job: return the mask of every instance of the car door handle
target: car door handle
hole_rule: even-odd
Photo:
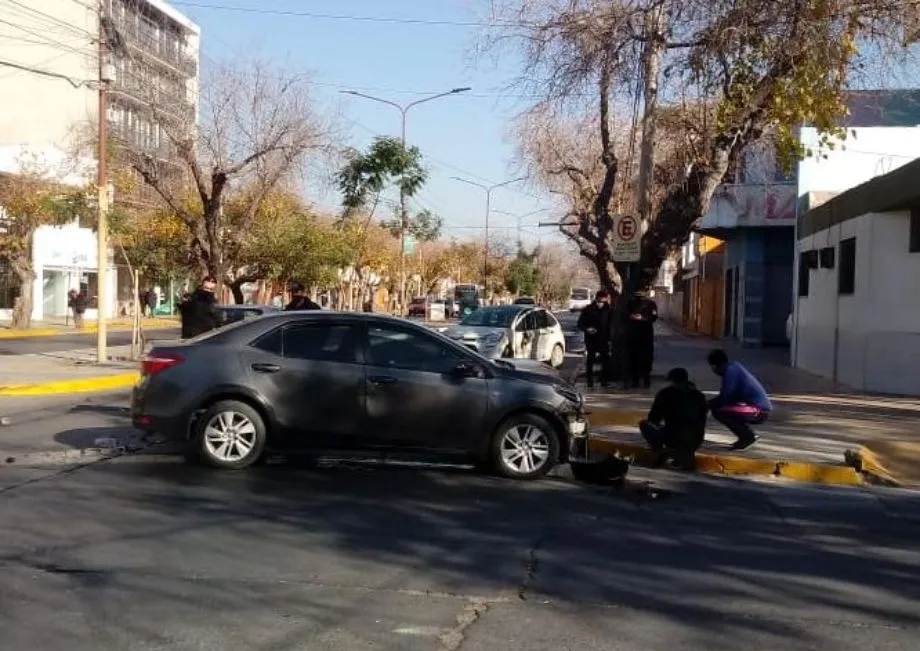
[[[389,376],[374,376],[369,378],[369,382],[374,385],[377,386],[392,384],[396,383],[397,379],[393,377]]]
[[[260,373],[273,373],[277,372],[281,370],[281,366],[276,364],[268,363],[254,363],[250,366],[252,370]]]

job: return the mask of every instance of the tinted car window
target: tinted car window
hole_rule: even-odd
[[[291,325],[284,328],[282,332],[282,351],[285,358],[319,361],[342,362],[355,363],[356,356],[357,329],[350,325],[327,325],[311,324],[309,325]]]
[[[531,311],[522,317],[515,326],[515,331],[522,332],[536,329],[535,322],[535,313]]]
[[[358,331],[354,326],[344,325],[302,324],[280,327],[264,335],[251,345],[255,348],[291,359],[299,359],[315,361],[328,361],[352,363],[356,362]]]
[[[391,326],[370,326],[368,333],[367,363],[376,366],[443,373],[447,371],[464,358],[456,351],[433,338],[410,330]]]
[[[535,329],[546,329],[552,327],[552,322],[551,324],[550,318],[547,312],[543,310],[539,310],[534,313],[534,319]]]

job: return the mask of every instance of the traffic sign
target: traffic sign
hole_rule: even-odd
[[[405,255],[409,255],[413,254],[416,248],[416,238],[412,235],[407,233],[404,237],[403,252]]]
[[[613,244],[613,261],[618,262],[639,262],[641,255],[641,227],[638,219],[630,215],[616,215],[614,219]]]

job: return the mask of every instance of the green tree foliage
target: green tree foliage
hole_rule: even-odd
[[[540,276],[540,270],[536,263],[536,252],[528,253],[523,250],[519,250],[515,258],[509,262],[505,271],[504,282],[506,289],[513,294],[534,296],[539,288]]]

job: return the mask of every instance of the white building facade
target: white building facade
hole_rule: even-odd
[[[920,306],[917,289],[920,274],[920,159],[843,193],[798,218],[799,266],[797,276],[797,303],[792,361],[794,366],[863,391],[920,397]]]
[[[88,160],[98,118],[99,38],[101,22],[109,26],[104,30],[119,46],[110,48],[109,62],[115,75],[108,87],[108,122],[111,135],[118,144],[167,160],[175,153],[156,123],[146,117],[151,100],[175,108],[176,115],[192,129],[197,123],[200,28],[163,0],[105,0],[81,2],[70,0],[44,0],[40,2],[0,8],[0,59],[17,65],[0,69],[0,174],[11,175],[22,173],[26,164],[34,172],[37,168],[51,180],[76,187],[85,186],[95,179],[95,160]],[[61,318],[67,314],[67,291],[81,288],[89,297],[88,319],[97,318],[97,245],[95,232],[76,222],[60,227],[40,227],[33,240],[33,320]],[[121,275],[109,250],[108,296],[113,298],[105,310],[109,317],[118,316],[133,290],[126,274]],[[9,269],[0,262],[0,320],[9,318],[20,287]]]

